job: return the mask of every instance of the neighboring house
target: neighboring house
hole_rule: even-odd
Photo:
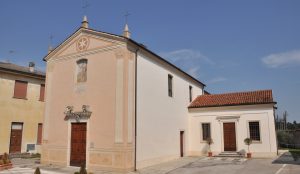
[[[210,107],[211,114],[204,113],[205,109],[195,108],[200,99],[196,96],[215,96],[213,95],[204,95],[204,84],[165,60],[142,45],[130,39],[130,33],[126,24],[123,36],[89,29],[87,21],[85,17],[80,28],[46,56],[43,60],[47,61],[46,100],[42,152],[41,162],[45,164],[55,164],[65,166],[78,166],[84,163],[89,170],[103,170],[128,171],[184,156],[206,154],[207,148],[203,146],[202,129],[202,123],[208,123],[203,127],[206,131],[205,136],[212,136],[216,143],[212,147],[215,154],[224,151],[222,144],[222,132],[218,126],[228,121],[235,123],[230,125],[231,130],[235,127],[243,132],[236,134],[236,148],[228,150],[238,151],[248,149],[241,142],[247,137],[249,130],[247,124],[251,124],[251,130],[256,131],[264,126],[263,132],[255,132],[248,135],[256,135],[260,133],[260,142],[252,147],[253,152],[263,152],[252,155],[261,157],[262,153],[269,155],[276,155],[276,146],[273,110],[272,92],[267,91],[269,103],[239,103],[235,106],[228,106],[223,105]],[[266,94],[259,92],[252,92],[257,101],[264,98]],[[248,97],[253,97],[251,92]],[[234,99],[236,95],[231,95]],[[232,132],[227,135],[232,136]]]
[[[34,152],[39,152],[42,139],[42,132],[44,108],[44,93],[45,73],[35,70],[34,63],[29,63],[30,67],[24,67],[9,63],[0,62],[0,109],[1,113],[0,130],[0,154],[7,153]]]

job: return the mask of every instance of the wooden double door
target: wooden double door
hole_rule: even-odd
[[[224,151],[236,151],[236,136],[235,123],[233,122],[229,122],[231,123],[223,123],[223,132],[224,136],[223,134],[224,140]]]
[[[87,127],[86,123],[72,123],[71,126],[71,146],[70,161],[70,165],[73,166],[81,166],[83,163],[85,166],[86,162],[86,137]]]

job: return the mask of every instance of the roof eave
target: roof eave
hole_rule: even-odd
[[[24,75],[29,76],[35,78],[41,79],[45,79],[46,77],[46,75],[32,73],[30,72],[21,71],[10,69],[5,68],[1,67],[0,66],[0,70],[1,72],[10,73]]]
[[[133,44],[140,48],[141,48],[153,55],[157,57],[162,61],[173,67],[184,74],[189,77],[195,81],[199,83],[204,87],[206,86],[205,84],[193,77],[187,73],[171,63],[163,58],[152,51],[148,49],[147,48],[140,45],[140,44],[133,40],[129,38],[125,38]]]
[[[276,102],[268,102],[264,103],[252,103],[236,104],[231,104],[221,105],[217,105],[201,106],[188,106],[188,110],[189,109],[205,108],[220,107],[234,106],[238,106],[253,105],[258,105],[271,104],[275,105],[278,103]]]

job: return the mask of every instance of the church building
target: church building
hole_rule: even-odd
[[[123,36],[100,31],[89,28],[87,18],[84,17],[81,27],[54,49],[49,52],[43,59],[47,62],[46,77],[46,96],[41,163],[46,164],[53,164],[65,166],[79,166],[84,163],[89,171],[103,170],[116,171],[130,171],[185,156],[194,156],[207,155],[208,150],[207,139],[212,138],[211,150],[214,156],[227,151],[241,154],[247,152],[248,147],[244,143],[245,138],[253,138],[253,143],[250,147],[253,157],[268,157],[275,156],[277,150],[274,117],[274,102],[271,90],[221,94],[209,94],[204,91],[205,84],[164,59],[141,44],[131,39],[127,23],[124,29]]]

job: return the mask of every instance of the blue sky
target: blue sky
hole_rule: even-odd
[[[212,93],[220,93],[237,91],[265,89],[273,89],[275,99],[278,103],[278,113],[281,114],[283,110],[287,110],[289,114],[288,119],[300,121],[300,107],[299,103],[300,89],[300,0],[253,0],[249,1],[239,0],[234,1],[230,0],[196,0],[192,1],[172,0],[157,1],[125,0],[113,1],[88,0],[89,6],[87,13],[91,28],[121,35],[124,24],[124,15],[127,10],[130,14],[128,22],[134,40],[144,44],[150,49],[164,57],[208,85],[207,90]],[[7,60],[22,65],[27,65],[29,61],[35,61],[41,70],[46,66],[42,59],[47,52],[47,48],[50,42],[50,34],[54,36],[53,45],[59,44],[79,27],[84,13],[82,0],[0,0],[0,60]]]

